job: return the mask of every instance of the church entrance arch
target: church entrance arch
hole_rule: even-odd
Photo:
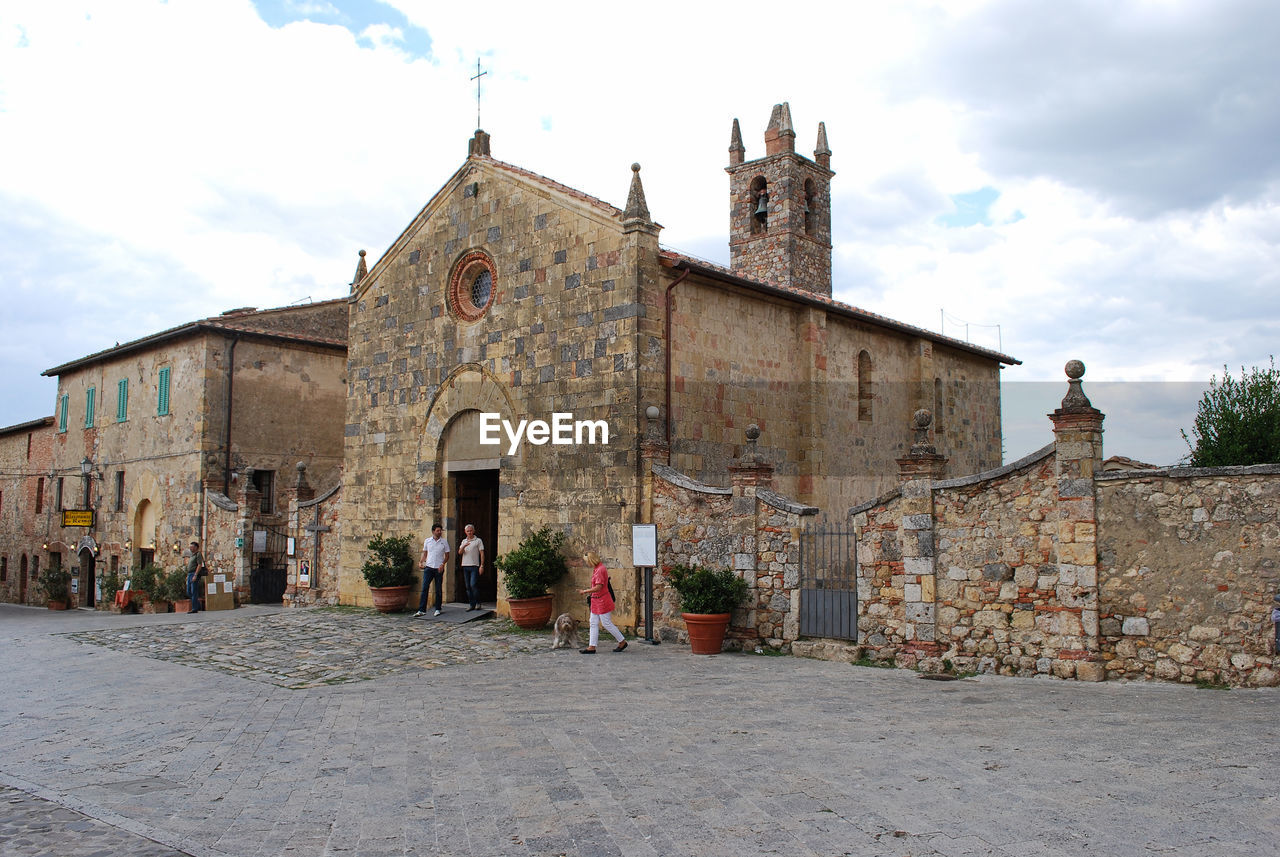
[[[446,532],[452,551],[450,572],[446,574],[445,597],[451,602],[467,602],[465,583],[461,570],[459,547],[465,536],[464,529],[467,524],[473,524],[485,547],[485,559],[480,581],[480,599],[487,604],[497,603],[497,580],[494,559],[497,553],[498,509],[500,477],[498,447],[479,443],[481,410],[464,410],[457,414],[448,424],[441,436],[440,449],[444,494],[442,508],[450,517],[445,521]]]

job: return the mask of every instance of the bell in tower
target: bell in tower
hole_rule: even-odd
[[[824,124],[820,122],[813,161],[796,153],[789,103],[775,105],[764,135],[765,156],[746,161],[738,119],[733,120],[728,171],[730,178],[730,251],[732,272],[745,278],[796,288],[827,296],[831,296],[831,228],[830,205],[830,154]]]

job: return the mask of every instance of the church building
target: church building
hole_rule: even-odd
[[[812,159],[797,153],[789,105],[779,104],[767,123],[764,155],[748,161],[737,119],[733,123],[728,163],[730,268],[664,249],[635,164],[624,209],[492,157],[489,135],[477,130],[464,162],[371,268],[362,253],[351,295],[340,590],[343,603],[370,603],[360,572],[368,539],[377,534],[425,536],[438,520],[455,548],[463,525],[473,523],[489,548],[482,583],[486,599],[502,599],[492,560],[543,524],[568,533],[576,556],[594,547],[614,570],[631,566],[631,524],[648,521],[646,482],[651,461],[667,465],[697,481],[723,485],[752,423],[761,429],[756,454],[773,464],[778,493],[842,520],[849,508],[894,486],[917,408],[935,413],[937,442],[948,450],[948,475],[978,472],[1001,464],[1000,369],[1014,358],[874,314],[832,298],[831,151],[820,123]],[[578,564],[556,594],[556,611],[579,608],[589,571]],[[446,598],[462,598],[461,580],[446,578]],[[634,592],[619,592],[620,609],[634,608]]]

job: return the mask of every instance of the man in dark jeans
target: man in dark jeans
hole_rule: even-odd
[[[204,562],[198,542],[190,542],[191,558],[188,564],[186,580],[188,597],[190,601],[190,613],[196,613],[200,611],[202,601],[200,597],[202,588],[201,581],[205,574]]]
[[[432,526],[432,536],[424,541],[420,564],[422,572],[422,588],[419,605],[415,618],[425,616],[429,587],[434,578],[436,585],[434,608],[434,616],[441,615],[442,601],[443,572],[450,552],[449,545],[442,535],[443,527],[437,523]]]

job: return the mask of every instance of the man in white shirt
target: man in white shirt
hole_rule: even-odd
[[[470,604],[468,611],[480,610],[479,577],[483,572],[484,562],[484,542],[476,536],[474,525],[468,523],[465,527],[465,538],[460,544],[460,563],[464,576],[468,597]]]
[[[415,618],[425,616],[426,605],[430,583],[434,579],[436,583],[434,606],[434,616],[440,616],[442,611],[442,594],[443,576],[450,550],[447,540],[442,535],[444,528],[437,522],[432,528],[432,536],[424,541],[420,564],[423,576],[422,588],[418,610],[415,614]]]

